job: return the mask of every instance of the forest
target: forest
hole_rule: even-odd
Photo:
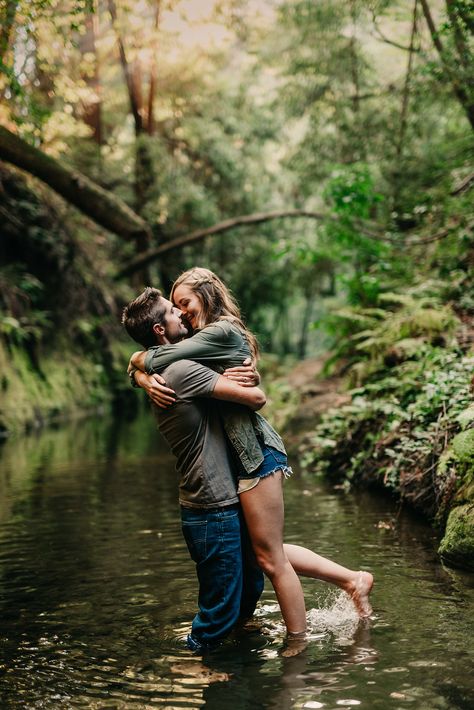
[[[337,381],[342,400],[307,421],[296,451],[306,471],[322,474],[338,484],[386,489],[430,520],[442,536],[440,553],[447,563],[474,570],[474,159],[474,6],[472,0],[61,0],[0,0],[0,436],[14,435],[104,407],[132,409],[137,400],[124,371],[133,346],[119,325],[122,307],[148,284],[168,292],[176,276],[194,264],[211,268],[230,286],[262,348],[263,387],[268,389],[274,417],[288,424],[311,393],[289,387],[284,375],[306,358],[323,362],[318,387]]]

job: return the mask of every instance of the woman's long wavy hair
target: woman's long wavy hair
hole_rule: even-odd
[[[202,328],[219,320],[225,319],[235,323],[247,339],[254,362],[258,359],[258,345],[255,337],[243,322],[239,307],[232,294],[218,276],[208,269],[200,267],[195,267],[179,275],[171,290],[170,298],[174,303],[174,292],[179,285],[186,285],[197,295],[202,305],[202,311],[198,319],[198,327]]]

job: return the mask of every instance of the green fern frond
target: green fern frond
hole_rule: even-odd
[[[390,292],[380,294],[378,298],[379,302],[384,303],[391,303],[396,305],[407,306],[415,306],[416,302],[412,296],[406,294],[402,294]]]

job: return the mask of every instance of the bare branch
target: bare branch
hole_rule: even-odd
[[[134,272],[143,266],[153,261],[161,255],[196,242],[200,241],[209,236],[226,232],[237,227],[253,224],[257,224],[276,219],[302,217],[314,219],[321,221],[330,220],[337,221],[338,218],[332,215],[323,213],[304,210],[284,210],[262,213],[257,213],[228,219],[207,228],[194,231],[171,240],[138,256],[127,264],[115,277],[119,279]]]
[[[376,17],[375,11],[372,11],[372,20],[375,32],[371,33],[374,38],[397,48],[404,51],[413,52],[420,52],[420,48],[414,49],[410,46],[406,46],[399,43],[389,38],[384,34],[380,28],[378,21]]]
[[[474,173],[471,173],[466,177],[457,185],[451,190],[450,195],[452,196],[456,196],[466,192],[474,186]]]
[[[209,236],[220,234],[245,225],[261,223],[276,219],[291,218],[307,218],[319,221],[340,221],[340,217],[332,214],[299,209],[252,214],[229,219],[216,224],[208,228],[198,230],[173,239],[155,248],[140,254],[115,275],[115,280],[119,280],[137,271],[164,254],[202,240]],[[398,235],[391,234],[376,225],[366,223],[362,220],[353,220],[354,226],[359,230],[361,235],[367,238],[404,247],[409,247],[428,244],[442,239],[450,235],[461,222],[460,218],[454,218],[450,226],[435,234],[426,237],[407,239]],[[474,225],[474,221],[466,227],[471,230]]]

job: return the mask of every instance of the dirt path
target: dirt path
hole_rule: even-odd
[[[288,374],[287,383],[300,394],[300,403],[295,414],[291,419],[285,433],[285,440],[289,439],[291,447],[297,446],[304,437],[305,433],[311,430],[324,412],[333,407],[341,405],[350,401],[350,396],[343,391],[342,381],[340,377],[322,377],[325,358],[311,358],[301,362]]]

